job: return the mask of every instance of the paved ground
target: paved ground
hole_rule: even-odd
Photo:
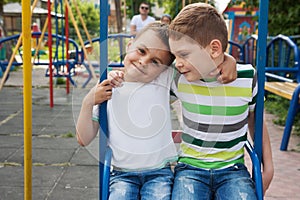
[[[96,80],[90,82],[85,90],[79,87],[75,88],[71,87],[71,93],[67,95],[64,86],[54,88],[54,108],[49,108],[49,97],[48,78],[44,77],[44,69],[33,69],[32,112],[32,160],[33,164],[32,173],[32,199],[37,200],[78,200],[85,199],[89,200],[98,199],[98,163],[97,159],[98,155],[97,140],[87,148],[83,148],[78,145],[74,137],[75,131],[75,122],[80,108],[82,97],[85,95],[89,88],[93,86]],[[0,200],[19,200],[24,199],[24,195],[23,144],[23,89],[22,70],[10,73],[10,77],[4,88],[0,92]],[[290,139],[289,150],[285,152],[279,150],[283,129],[272,124],[273,115],[267,114],[266,116],[268,128],[270,133],[275,167],[275,176],[270,188],[267,193],[265,199],[271,200],[280,199],[300,199],[299,188],[300,190],[300,157],[299,148],[300,138],[294,136]],[[85,81],[85,78],[80,77],[76,80],[79,86]]]

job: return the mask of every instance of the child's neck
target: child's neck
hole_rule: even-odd
[[[219,54],[221,55],[217,57],[214,59],[214,61],[216,65],[217,66],[218,66],[224,62],[224,53],[221,53],[223,54]]]

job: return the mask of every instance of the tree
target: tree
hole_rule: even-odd
[[[173,17],[171,18],[175,17],[182,8],[182,6],[183,0],[149,0],[146,2],[149,2],[153,7],[156,3],[159,7],[163,7],[166,13],[170,14]],[[134,17],[132,16],[139,13],[139,7],[140,3],[145,1],[146,0],[135,0],[137,1],[130,0],[126,0],[127,6],[128,7],[127,11],[127,15],[131,18]],[[187,5],[193,3],[202,2],[206,2],[210,4],[214,5],[215,0],[184,0],[186,6]],[[149,15],[153,16],[153,15],[153,13],[149,13]],[[161,17],[159,16],[154,16],[155,17]]]
[[[92,38],[98,36],[99,36],[100,27],[99,26],[100,17],[99,14],[99,10],[95,8],[94,4],[92,3],[77,1],[77,4],[88,31]],[[77,25],[80,31],[83,40],[87,40],[87,35],[85,34],[83,26],[77,14],[76,15],[77,11],[75,5],[71,5],[72,12],[75,18],[76,22]],[[71,20],[69,20],[70,36],[72,38],[77,38],[76,32],[73,24]]]
[[[269,34],[273,36],[278,34],[291,35],[299,35],[300,33],[300,4],[292,0],[278,1],[274,0],[270,0],[269,11],[269,19],[268,24]]]
[[[114,1],[115,3],[116,11],[117,27],[117,31],[118,33],[122,32],[123,23],[122,22],[122,17],[121,4],[120,0],[116,0]]]

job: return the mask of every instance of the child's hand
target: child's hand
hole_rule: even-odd
[[[98,104],[111,99],[112,93],[112,85],[111,87],[110,82],[109,80],[105,80],[100,83],[96,85],[95,92],[95,103]]]
[[[85,105],[93,106],[99,104],[103,102],[111,99],[112,93],[112,87],[109,80],[105,80],[93,87],[85,97],[83,102],[84,102]]]
[[[215,76],[219,74],[217,80],[222,83],[228,83],[233,81],[237,78],[236,61],[231,55],[225,53],[224,60],[224,62],[219,65],[216,70],[211,73],[210,75],[215,75]]]
[[[108,75],[108,80],[109,80],[112,87],[121,87],[124,80],[124,72],[120,71],[112,70],[114,71],[110,71]]]

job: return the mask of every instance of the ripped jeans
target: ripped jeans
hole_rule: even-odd
[[[138,199],[145,200],[170,200],[171,198],[172,187],[174,178],[173,172],[171,170],[170,166],[160,169],[149,170],[141,171],[128,172],[118,171],[113,170],[111,173],[110,182],[110,189],[109,200],[140,200]]]
[[[241,164],[237,164],[231,167],[224,169],[220,169],[216,170],[212,169],[208,170],[200,169],[183,163],[179,163],[175,168],[175,176],[172,196],[172,200],[216,200],[256,200],[255,184],[251,178],[249,173],[245,165]]]

